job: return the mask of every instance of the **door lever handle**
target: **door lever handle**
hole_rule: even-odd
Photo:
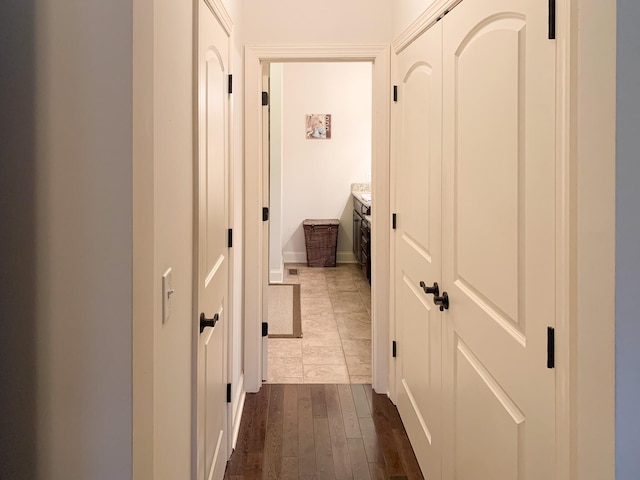
[[[208,319],[206,318],[204,313],[201,313],[200,318],[200,333],[202,333],[206,327],[215,327],[216,324],[219,319],[219,315],[216,313],[212,319]]]
[[[442,311],[449,308],[449,298],[448,294],[445,290],[442,295],[443,296],[437,296],[439,295],[434,296],[434,303],[439,306],[439,310]]]
[[[424,281],[420,281],[420,287],[424,290],[425,294],[432,294],[437,297],[439,294],[439,287],[437,282],[434,282],[432,287],[426,286],[426,285]]]

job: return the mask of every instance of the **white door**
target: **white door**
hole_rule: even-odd
[[[446,338],[443,346],[444,425],[445,442],[444,477],[460,480],[538,480],[555,478],[555,370],[547,368],[547,327],[555,325],[555,92],[555,42],[547,39],[547,2],[536,0],[465,0],[443,18],[443,289],[448,292],[451,307],[442,314]]]
[[[199,0],[198,5],[198,156],[196,175],[198,188],[197,217],[196,275],[198,300],[197,355],[197,480],[222,479],[227,461],[227,415],[226,392],[227,375],[228,283],[228,250],[227,239],[229,199],[228,122],[228,83],[229,37],[204,0]]]
[[[423,472],[426,478],[435,479],[441,476],[442,431],[441,396],[441,314],[432,301],[433,295],[424,289],[441,282],[441,218],[442,108],[442,28],[440,22],[426,32],[397,56],[398,100],[394,114],[396,129],[395,144],[397,229],[396,233],[396,339],[397,343],[396,374],[397,406]]]
[[[262,322],[268,324],[268,306],[269,300],[268,295],[269,273],[269,225],[268,216],[270,213],[269,207],[270,191],[270,109],[269,105],[263,105],[262,112],[262,140],[263,144],[262,151],[263,156],[262,169],[262,204],[267,213],[263,210],[262,237],[262,275],[261,282],[262,300],[261,304],[262,312]],[[263,334],[262,339],[262,377],[263,381],[267,381],[268,377],[268,337]],[[262,65],[262,91],[267,93],[268,104],[270,101],[270,90],[269,86],[270,64],[265,61]]]

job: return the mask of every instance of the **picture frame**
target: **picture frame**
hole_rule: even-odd
[[[305,131],[306,139],[331,139],[331,114],[306,114]]]

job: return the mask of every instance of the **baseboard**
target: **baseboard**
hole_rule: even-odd
[[[284,271],[281,269],[277,270],[270,270],[269,275],[269,283],[283,283],[284,281]]]
[[[283,252],[284,263],[306,263],[307,261],[306,252]],[[336,255],[336,259],[337,263],[357,263],[355,256],[352,251],[339,251]]]
[[[285,264],[290,263],[306,263],[307,259],[306,258],[306,252],[283,252],[283,259]]]
[[[239,378],[238,385],[235,390],[233,398],[236,399],[232,405],[231,411],[233,416],[231,450],[235,449],[237,442],[246,396],[246,392],[244,388],[244,374],[241,374]]]
[[[358,263],[353,252],[351,251],[347,251],[349,252],[337,252],[337,263],[347,263],[349,264],[354,263]]]

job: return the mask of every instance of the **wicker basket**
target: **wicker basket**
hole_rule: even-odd
[[[334,219],[330,220],[307,219],[303,223],[305,238],[307,257],[307,266],[312,267],[336,267],[336,262],[337,239],[339,226],[339,221]]]

